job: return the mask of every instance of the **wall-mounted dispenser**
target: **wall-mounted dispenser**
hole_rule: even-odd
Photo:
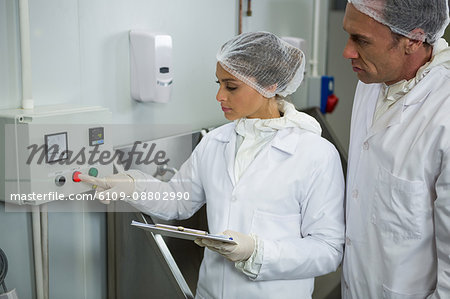
[[[172,39],[170,35],[158,34],[146,31],[130,31],[129,36],[130,43],[131,87],[131,94],[132,98],[138,101],[145,102],[149,101],[163,103],[168,102],[170,98],[173,79],[172,72]]]

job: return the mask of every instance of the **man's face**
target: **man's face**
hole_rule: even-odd
[[[390,29],[386,26],[376,21],[370,17],[358,11],[352,4],[348,2],[343,22],[343,28],[350,35],[343,53],[344,57],[351,60],[352,66],[358,77],[364,83],[384,83],[390,85],[404,79],[406,56],[404,47],[406,39],[402,38],[398,41],[394,41]]]

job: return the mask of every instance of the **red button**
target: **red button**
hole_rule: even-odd
[[[78,171],[75,171],[72,176],[73,181],[75,182],[79,182],[82,180],[78,177],[80,176],[78,175],[82,173]]]

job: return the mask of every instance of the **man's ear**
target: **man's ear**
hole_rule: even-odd
[[[408,39],[405,50],[406,52],[406,54],[412,54],[416,52],[423,44],[423,42],[417,38],[422,38],[426,35],[425,34],[422,28],[417,28],[413,30],[412,29],[410,36],[415,38],[412,39],[408,38]]]

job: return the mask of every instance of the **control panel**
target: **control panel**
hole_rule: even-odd
[[[0,197],[5,202],[17,204],[40,204],[58,200],[75,198],[75,196],[92,190],[91,186],[80,181],[79,174],[83,173],[96,177],[101,177],[111,175],[113,170],[114,155],[110,128],[111,114],[107,109],[99,107],[85,107],[52,106],[35,109],[32,113],[25,113],[21,110],[0,111],[0,123],[4,140],[3,153],[0,161],[2,186]]]

